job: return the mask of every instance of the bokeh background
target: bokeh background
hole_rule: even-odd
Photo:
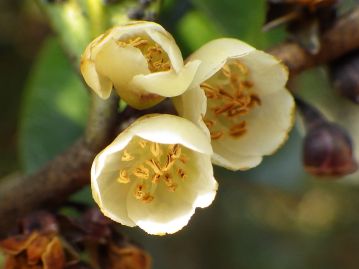
[[[301,159],[302,133],[299,120],[287,143],[274,156],[266,157],[260,166],[247,172],[230,172],[216,167],[215,173],[220,185],[216,200],[209,208],[198,210],[187,227],[175,234],[163,237],[148,236],[141,229],[121,227],[122,231],[146,248],[152,255],[155,269],[235,268],[242,269],[332,269],[336,268],[359,269],[359,190],[357,184],[359,174],[347,179],[334,180],[314,178],[303,171]],[[55,35],[50,28],[46,19],[32,0],[0,0],[0,11],[0,176],[6,176],[15,171],[20,170],[30,173],[70,145],[82,132],[86,124],[89,98],[78,76],[74,72]],[[226,36],[237,37],[261,49],[267,49],[284,40],[286,36],[284,29],[280,28],[267,33],[261,31],[265,15],[265,0],[231,0],[164,0],[160,22],[173,34],[185,56],[212,38]],[[296,79],[295,88],[298,94],[312,101],[318,99],[318,107],[322,105],[319,97],[326,93],[331,96],[333,90],[328,82],[325,68],[321,67],[306,72]],[[72,199],[93,203],[88,190],[88,188],[75,195]],[[359,134],[351,133],[354,138],[358,138]]]

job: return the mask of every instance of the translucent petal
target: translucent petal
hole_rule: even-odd
[[[221,38],[209,42],[200,48],[189,57],[185,62],[196,60],[200,60],[201,64],[199,67],[194,80],[191,87],[198,85],[206,80],[217,72],[226,62],[228,58],[235,57],[242,57],[246,55],[255,50],[254,48],[245,43],[241,41],[236,39],[226,38]]]
[[[203,121],[203,117],[206,113],[207,107],[207,99],[205,95],[203,90],[198,86],[184,92],[182,95],[172,98],[173,103],[179,115],[193,122],[203,130],[205,134],[210,135],[208,129]]]
[[[262,51],[258,51],[256,50],[242,57],[239,57],[241,62],[247,66],[249,70],[249,80],[253,82],[255,86],[255,91],[262,96],[278,91],[283,89],[288,79],[288,70],[285,65],[280,62],[274,57]]]
[[[152,40],[160,46],[167,54],[170,60],[171,66],[177,74],[183,66],[183,60],[181,52],[172,36],[166,32],[163,28],[163,31],[158,31],[158,29],[154,29],[148,28],[146,32]]]
[[[108,163],[110,158],[111,159],[115,158],[118,162],[120,158],[119,154],[114,153],[109,155],[103,156],[98,156],[94,161],[92,169],[91,185],[93,194],[95,200],[98,204],[101,210],[105,215],[114,220],[128,226],[136,226],[133,222],[128,216],[127,208],[126,203],[127,194],[130,188],[130,184],[120,184],[116,181],[119,171],[113,170],[108,172],[106,163]],[[97,166],[103,167],[100,171]]]
[[[233,138],[226,136],[220,139],[212,141],[213,150],[218,156],[214,158],[216,164],[225,166],[233,170],[239,169],[244,170],[258,165],[264,155],[270,155],[282,145],[286,141],[289,132],[292,127],[294,119],[294,102],[293,98],[287,90],[283,89],[272,94],[260,97],[262,101],[260,106],[253,110],[244,118],[247,123],[247,132],[239,138]]]
[[[110,96],[113,85],[111,81],[107,78],[98,74],[94,63],[90,60],[82,60],[80,69],[85,81],[89,86],[89,87],[97,93],[102,99],[106,99]]]
[[[110,39],[103,47],[101,51],[99,51],[95,59],[96,66],[96,70],[102,75],[107,77],[113,82],[115,87],[119,93],[126,90],[126,86],[132,79],[132,77],[138,74],[148,74],[149,72],[147,65],[147,62],[142,53],[139,49],[132,47],[119,47],[114,40]]]
[[[195,75],[197,69],[200,63],[199,61],[193,61],[189,62],[177,73],[173,70],[162,72],[158,72],[145,75],[136,75],[133,79],[131,84],[132,84],[134,88],[138,88],[151,93],[156,94],[163,96],[170,97],[177,96],[181,94],[187,90],[189,86],[192,82]]]
[[[129,130],[131,133],[147,140],[159,143],[168,144],[181,144],[190,149],[199,152],[211,155],[212,153],[212,149],[209,142],[209,138],[196,126],[191,122],[180,117],[164,114],[153,114],[151,115],[147,115],[139,119],[133,124]]]

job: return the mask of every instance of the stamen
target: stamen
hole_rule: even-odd
[[[136,199],[140,200],[144,199],[143,198],[146,194],[144,190],[144,188],[143,184],[138,184],[135,189],[135,193],[134,194]]]
[[[140,139],[139,144],[141,147],[141,148],[145,148],[147,143],[146,141],[142,140],[141,141]]]
[[[125,149],[121,158],[121,160],[126,162],[129,161],[133,160],[135,158],[130,154],[128,153],[126,149]]]
[[[220,94],[225,97],[230,98],[228,99],[232,100],[235,98],[233,96],[221,88],[220,87],[219,92]]]
[[[157,184],[159,182],[161,175],[162,174],[155,174],[152,179],[152,183]]]
[[[244,76],[247,76],[249,73],[249,71],[246,65],[245,65],[239,61],[238,60],[234,62],[234,64]]]
[[[173,159],[178,159],[180,157],[182,150],[180,145],[178,144],[173,144],[175,145],[170,145],[169,148],[169,153]]]
[[[247,132],[246,127],[246,121],[241,121],[240,123],[231,127],[229,131],[229,134],[234,137],[238,137],[242,135]]]
[[[148,179],[149,177],[149,169],[148,169],[142,165],[138,166],[140,167],[137,167],[133,173],[135,176],[141,179]]]
[[[182,178],[180,179],[184,179],[187,175],[186,175],[184,170],[180,168],[179,167],[177,171],[178,175]]]
[[[134,195],[136,199],[143,201],[143,202],[147,203],[151,202],[154,198],[154,197],[144,191],[145,188],[143,184],[138,184],[136,187]]]
[[[225,104],[224,104],[220,106],[215,107],[213,110],[216,115],[218,115],[228,111],[231,110],[234,105],[234,103],[227,103]]]
[[[162,170],[160,166],[156,161],[157,160],[152,159],[147,161],[146,160],[146,164],[153,170],[155,174],[159,174],[162,175]]]
[[[151,153],[156,157],[158,157],[161,153],[160,147],[158,143],[153,142],[152,144],[151,142],[150,149]]]
[[[241,82],[244,87],[248,88],[252,88],[254,86],[253,82],[246,80]]]
[[[169,191],[174,192],[176,190],[177,186],[178,185],[174,183],[170,175],[169,174],[165,174],[164,177],[164,181],[169,190]]]
[[[214,127],[212,126],[216,123],[215,122],[214,120],[203,119],[204,122],[207,127],[208,128]]]
[[[140,37],[136,37],[135,39],[130,39],[129,44],[133,46],[133,47],[137,47],[142,45],[146,45],[148,44],[148,40],[146,40]]]
[[[130,182],[130,179],[126,170],[122,169],[124,170],[120,170],[119,174],[119,178],[118,176],[117,180],[120,184],[121,183],[126,184]]]
[[[188,162],[188,158],[183,154],[182,155],[179,159],[183,164],[186,164]]]
[[[126,41],[119,40],[116,42],[119,46],[124,47],[130,46],[134,47],[138,47],[143,45],[147,45],[148,44],[148,40],[146,40],[140,37],[137,37],[133,39],[130,39]]]
[[[154,45],[147,48],[147,53],[144,55],[147,61],[149,70],[152,72],[165,71],[170,70],[171,66],[169,61],[166,54],[165,56],[162,48],[157,44]]]
[[[146,203],[149,203],[155,198],[148,193],[146,194],[145,195],[141,200]]]
[[[242,107],[234,107],[234,108],[228,111],[227,115],[228,117],[232,117],[244,115],[248,114],[250,110],[248,110],[250,109],[246,107],[240,108]]]
[[[249,106],[252,107],[255,105],[261,105],[261,100],[258,95],[254,94],[251,94],[250,96],[251,98],[251,102],[250,100]]]
[[[202,83],[200,86],[204,91],[207,98],[211,99],[215,99],[219,98],[218,90],[209,84],[207,83]]]
[[[175,160],[173,159],[171,154],[168,154],[167,157],[165,166],[162,169],[162,171],[167,171],[172,167],[175,162]]]
[[[215,132],[210,132],[210,135],[212,140],[216,140],[223,136],[223,132],[221,131],[213,131]]]
[[[227,76],[225,77],[230,78],[232,73],[230,67],[229,68],[228,64],[225,64],[222,68],[221,70],[224,76]]]

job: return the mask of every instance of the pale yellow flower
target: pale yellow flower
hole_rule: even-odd
[[[188,61],[200,60],[201,62],[190,90],[178,97],[174,98],[175,105],[180,115],[193,121],[211,136],[212,144],[214,153],[212,158],[214,163],[232,170],[242,170],[254,167],[262,161],[263,156],[271,154],[284,143],[293,124],[294,106],[294,99],[285,87],[288,76],[288,71],[276,58],[264,52],[258,50],[236,39],[223,38],[212,41],[206,44],[189,57]]]
[[[86,49],[81,60],[81,72],[86,82],[100,97],[104,99],[108,98],[113,87],[121,98],[130,105],[138,109],[142,109],[150,107],[158,103],[166,97],[172,97],[182,94],[188,87],[192,81],[198,67],[200,61],[189,62],[184,66],[181,53],[172,36],[161,25],[151,22],[139,21],[112,28],[91,42]]]
[[[186,225],[197,207],[206,207],[211,204],[215,196],[217,188],[217,183],[213,176],[213,171],[211,160],[212,149],[209,138],[196,126],[186,119],[171,115],[163,115],[153,114],[138,119],[123,132],[106,148],[95,158],[91,172],[91,181],[93,196],[104,214],[110,218],[124,225],[131,226],[138,226],[150,234],[159,234],[174,233]]]

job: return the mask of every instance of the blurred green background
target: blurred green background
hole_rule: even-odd
[[[359,269],[359,192],[355,181],[359,181],[359,176],[353,176],[351,180],[331,181],[313,178],[304,172],[301,163],[301,149],[302,137],[295,127],[286,145],[273,156],[265,158],[260,166],[247,172],[231,172],[217,168],[215,173],[220,185],[216,200],[209,208],[198,210],[187,227],[175,234],[163,237],[149,236],[139,229],[122,227],[123,232],[144,246],[153,255],[155,269],[241,268],[246,269],[332,269],[336,268]],[[0,98],[0,177],[17,170],[32,172],[67,147],[82,133],[87,117],[89,97],[46,19],[32,0],[0,0],[0,79],[1,83]],[[225,36],[237,37],[261,49],[267,49],[285,39],[284,29],[278,29],[264,34],[261,29],[265,13],[265,1],[207,0],[164,0],[160,22],[174,35],[185,56],[206,42],[214,38]],[[296,80],[298,93],[305,97],[315,99],[316,92],[332,91],[322,68],[306,72]],[[72,198],[93,202],[86,189]]]

